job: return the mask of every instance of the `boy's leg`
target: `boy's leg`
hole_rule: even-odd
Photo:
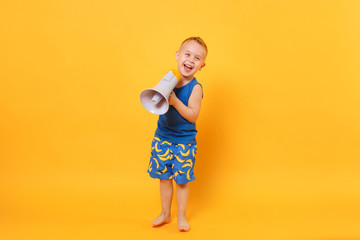
[[[160,193],[161,197],[162,211],[160,215],[152,222],[152,226],[154,227],[162,225],[170,222],[171,220],[171,206],[173,191],[173,187],[172,180],[166,179],[160,179]]]
[[[189,194],[189,183],[185,183],[187,184],[177,184],[177,198],[178,210],[177,217],[178,223],[178,227],[180,231],[187,231],[191,228],[190,227],[186,219],[186,211]]]

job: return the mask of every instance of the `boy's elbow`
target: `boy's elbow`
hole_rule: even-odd
[[[193,110],[192,109],[191,114],[188,115],[187,119],[190,123],[194,123],[196,122],[199,115],[198,111]]]
[[[187,120],[191,123],[195,123],[197,120],[197,116],[193,116],[191,117]]]

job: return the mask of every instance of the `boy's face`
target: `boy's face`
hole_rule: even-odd
[[[194,75],[197,71],[202,69],[205,65],[206,52],[203,46],[193,40],[192,40],[183,44],[180,48],[176,53],[175,59],[178,63],[178,69],[181,74],[185,79],[192,80],[192,79]]]

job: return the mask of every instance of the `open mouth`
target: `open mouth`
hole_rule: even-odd
[[[184,69],[186,72],[190,72],[193,68],[193,67],[187,64],[184,64]]]

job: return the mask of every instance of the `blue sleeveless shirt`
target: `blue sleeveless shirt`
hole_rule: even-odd
[[[195,123],[192,123],[183,118],[175,108],[170,104],[168,112],[164,114],[159,116],[158,124],[155,136],[163,139],[172,143],[179,144],[196,144],[196,136],[197,132]],[[176,88],[173,90],[176,95],[184,104],[184,105],[188,106],[188,101],[193,89],[195,85],[199,84],[201,87],[201,84],[194,77],[194,79],[182,87]]]

